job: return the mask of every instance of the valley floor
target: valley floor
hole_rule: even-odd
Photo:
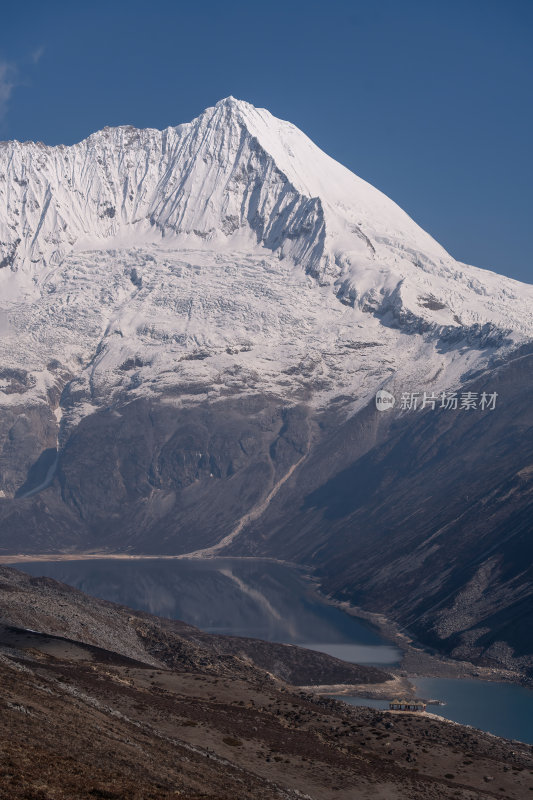
[[[158,668],[78,643],[10,630],[1,640],[0,797],[6,800],[93,800],[169,800],[180,796],[189,800],[253,800],[275,798],[318,800],[421,800],[513,798],[521,800],[533,786],[533,759],[530,748],[427,716],[395,715],[357,708],[302,692],[258,676],[236,678],[212,669]]]

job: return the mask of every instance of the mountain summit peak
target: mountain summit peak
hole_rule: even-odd
[[[240,100],[231,95],[226,97],[219,100],[215,105],[215,107],[220,107],[224,106],[233,107],[237,107],[241,106],[246,107],[254,107],[248,101]]]
[[[459,264],[388,197],[325,154],[298,128],[249,103],[228,95],[191,122],[161,131],[126,126],[102,131],[73,146],[52,148],[32,143],[7,143],[0,151],[0,173],[7,177],[0,185],[0,285],[10,272],[23,272],[37,281],[44,268],[56,267],[73,250],[131,246],[172,240],[180,247],[225,250],[238,243],[239,248],[264,248],[280,259],[288,259],[323,285],[329,284],[340,301],[402,322],[449,328],[489,324],[530,331],[529,314],[518,306],[532,300],[531,286],[516,291],[514,281]]]

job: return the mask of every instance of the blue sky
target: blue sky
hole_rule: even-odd
[[[50,144],[73,143],[105,125],[129,124],[162,128],[189,120],[230,93],[297,124],[324,150],[389,195],[458,259],[533,283],[531,240],[533,228],[533,0],[357,0],[241,2],[202,2],[115,0],[72,3],[28,0],[3,6],[0,34],[0,138],[34,139]]]

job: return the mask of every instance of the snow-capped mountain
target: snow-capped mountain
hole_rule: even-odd
[[[121,552],[211,555],[222,552],[276,556],[319,566],[329,589],[413,625],[420,635],[468,657],[488,657],[523,668],[533,663],[526,639],[513,623],[515,611],[531,598],[532,579],[527,578],[532,462],[530,419],[533,287],[456,261],[389,198],[322,153],[298,128],[246,103],[226,98],[191,122],[168,130],[105,129],[72,147],[13,142],[0,143],[0,553]],[[392,413],[379,413],[373,401],[377,389],[420,394],[465,390],[498,393],[498,408],[473,412],[432,408],[414,414],[397,403]],[[513,658],[515,645],[526,661]]]
[[[183,402],[218,398],[228,393],[270,391],[290,402],[307,402],[320,408],[343,395],[352,413],[381,385],[391,386],[399,374],[403,386],[430,384],[435,389],[456,385],[461,376],[488,363],[496,349],[513,347],[532,336],[531,306],[533,287],[457,262],[392,201],[323,153],[301,131],[264,110],[230,97],[205,111],[193,122],[162,131],[127,128],[104,129],[73,147],[48,147],[39,143],[4,142],[0,147],[0,320],[1,404],[18,404],[20,400],[51,403],[58,419],[65,410],[64,426],[123,397],[172,394]],[[67,382],[71,401],[66,409],[54,407]]]

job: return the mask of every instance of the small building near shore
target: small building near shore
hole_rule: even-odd
[[[405,711],[422,712],[426,710],[426,705],[425,701],[416,699],[412,699],[410,700],[393,700],[389,702],[389,710],[394,711]]]

